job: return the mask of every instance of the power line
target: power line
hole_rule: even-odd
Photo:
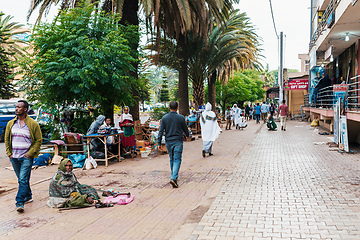
[[[269,0],[271,12],[273,23],[274,28],[277,38],[279,38],[276,27],[274,17],[272,5],[271,0]]]

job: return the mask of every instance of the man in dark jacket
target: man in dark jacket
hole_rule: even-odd
[[[170,183],[174,188],[178,188],[177,180],[178,178],[178,174],[180,167],[182,159],[183,143],[183,132],[188,138],[189,134],[189,131],[186,125],[185,118],[177,113],[178,103],[173,100],[170,104],[170,112],[162,118],[159,132],[158,137],[158,147],[160,151],[162,150],[161,141],[165,131],[166,148],[167,148],[169,154],[170,160],[171,176]]]

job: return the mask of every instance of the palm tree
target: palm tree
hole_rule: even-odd
[[[11,78],[12,70],[16,67],[10,62],[22,55],[23,55],[23,51],[19,44],[20,43],[25,43],[14,35],[24,33],[27,31],[20,28],[24,26],[16,22],[11,22],[13,16],[4,16],[6,15],[0,11],[0,98],[9,98],[14,96],[14,91],[13,86],[11,83]]]
[[[227,83],[233,71],[237,69],[243,69],[257,63],[258,47],[258,42],[257,37],[245,13],[239,13],[239,11],[233,11],[223,26],[215,25],[211,32],[209,28],[209,34],[207,38],[196,36],[189,34],[187,40],[189,47],[189,56],[188,67],[189,77],[192,82],[193,88],[193,96],[196,108],[200,105],[204,105],[204,82],[210,75],[209,82],[209,100],[215,108],[215,83],[217,76],[215,73],[219,72],[219,78],[223,84]],[[175,54],[177,45],[172,41],[162,39],[160,50],[156,56],[152,56],[152,59],[159,58],[161,64],[171,67],[176,67],[177,59]],[[155,50],[155,45],[148,45],[149,49]]]
[[[24,53],[22,49],[19,44],[21,43],[25,43],[24,41],[18,38],[14,37],[17,34],[22,34],[28,32],[28,31],[21,28],[25,25],[23,25],[16,22],[12,22],[10,21],[14,18],[13,17],[9,15],[4,17],[4,13],[0,12],[0,48],[3,49],[4,53],[9,56],[12,56],[16,58]]]
[[[236,41],[230,39],[220,42],[226,45],[221,44],[216,47],[220,49],[224,48],[229,50],[220,52],[220,56],[213,58],[214,61],[209,65],[210,73],[208,80],[208,100],[212,105],[215,111],[215,100],[216,94],[215,89],[215,85],[217,78],[221,83],[226,84],[229,79],[232,75],[234,70],[241,69],[252,68],[261,69],[261,65],[258,61],[259,53],[259,45],[258,36],[255,34],[254,29],[251,24],[245,13],[239,14],[235,11],[230,18],[227,30],[229,31],[223,35],[227,37],[233,35]],[[222,59],[222,61],[218,61],[215,59]],[[225,55],[221,57],[222,53]]]
[[[270,70],[269,72],[269,64],[267,64],[266,67],[266,69],[262,71],[261,75],[262,77],[264,82],[264,86],[267,87],[273,87],[275,85],[276,81],[274,76]]]

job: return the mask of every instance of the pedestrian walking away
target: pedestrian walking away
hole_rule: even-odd
[[[256,122],[257,124],[260,123],[261,108],[262,107],[258,104],[260,103],[257,103],[254,109]]]
[[[32,202],[32,192],[30,186],[30,180],[31,170],[33,163],[33,158],[36,158],[39,154],[39,150],[42,143],[42,135],[40,127],[38,123],[27,115],[27,112],[29,108],[29,104],[24,100],[20,100],[16,103],[15,110],[16,117],[7,124],[5,132],[5,141],[6,153],[10,160],[18,180],[19,187],[16,197],[16,207],[18,212],[24,212],[24,204],[28,202]]]
[[[217,122],[216,114],[212,111],[211,112],[212,106],[210,103],[207,103],[205,107],[205,111],[202,113],[200,121],[201,131],[201,135],[203,142],[203,147],[202,154],[203,158],[207,152],[210,156],[214,155],[212,153],[212,147],[213,143],[218,137],[221,131],[221,130]]]
[[[161,121],[160,128],[158,136],[158,148],[161,152],[162,148],[161,143],[165,130],[165,135],[166,147],[168,151],[170,160],[170,164],[171,174],[170,183],[174,188],[178,188],[178,183],[177,183],[179,171],[182,159],[183,143],[183,134],[185,133],[186,136],[189,137],[189,131],[186,125],[185,118],[177,113],[178,105],[177,101],[173,101],[169,103],[170,112],[163,117]]]
[[[245,110],[245,120],[248,121],[250,120],[250,116],[251,108],[249,105],[246,105]]]
[[[225,112],[226,126],[225,130],[231,130],[231,119],[232,115],[231,114],[231,110],[230,106],[228,106]]]
[[[281,130],[287,131],[286,130],[286,121],[288,113],[288,107],[285,103],[287,102],[284,100],[283,99],[282,103],[279,108],[280,116],[280,120]]]
[[[264,122],[264,124],[265,124],[267,120],[267,116],[269,111],[269,106],[265,103],[267,102],[263,102],[262,106],[261,107],[261,112],[262,118]]]
[[[269,110],[271,118],[272,116],[273,118],[275,111],[275,107],[273,103],[271,103]]]

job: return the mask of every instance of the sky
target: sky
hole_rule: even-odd
[[[298,54],[308,53],[308,49],[310,36],[310,0],[271,0],[274,14],[275,23],[278,34],[282,31],[284,35],[284,68],[295,69],[300,71],[301,63],[298,58]],[[261,48],[263,49],[262,54],[267,58],[262,61],[266,68],[266,63],[270,64],[268,69],[273,70],[277,69],[279,64],[278,43],[273,24],[270,7],[269,0],[240,0],[240,3],[234,6],[242,12],[245,12],[257,30],[256,32],[263,40]]]
[[[308,53],[310,25],[310,0],[271,0],[273,8],[275,23],[278,34],[282,31],[284,34],[284,67],[291,69],[298,69],[300,72],[301,63],[298,58],[298,54]],[[274,70],[278,68],[279,58],[278,49],[278,42],[273,25],[270,8],[269,0],[240,0],[240,3],[235,5],[235,8],[240,9],[241,12],[246,12],[256,29],[256,33],[262,38],[262,47],[263,51],[261,53],[265,58],[261,61],[265,67],[269,63],[269,69]],[[0,10],[6,14],[14,16],[13,21],[19,22],[25,25],[27,24],[26,19],[31,0],[0,0]],[[57,13],[56,8],[52,7],[48,15],[47,21],[51,21],[52,17]],[[30,19],[29,23],[34,25],[38,10],[36,10]]]

